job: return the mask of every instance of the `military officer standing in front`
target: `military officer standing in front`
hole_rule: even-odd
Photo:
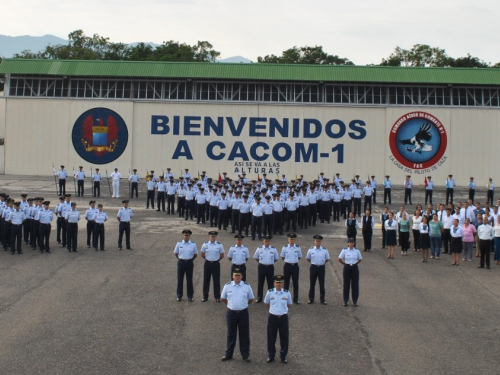
[[[337,261],[344,265],[343,274],[343,280],[344,284],[343,293],[343,306],[347,306],[349,301],[349,294],[352,285],[352,299],[354,306],[358,306],[359,288],[359,271],[358,264],[361,262],[362,258],[360,251],[354,247],[355,242],[353,238],[348,238],[348,247],[342,250]]]
[[[38,233],[39,237],[39,241],[40,253],[46,252],[51,253],[49,242],[50,238],[51,226],[51,222],[54,216],[53,212],[49,209],[50,201],[42,201],[43,208],[37,212],[35,220],[39,223]]]
[[[108,218],[106,212],[103,211],[103,204],[98,204],[98,210],[94,214],[92,219],[94,223],[93,248],[94,246],[95,251],[98,251],[98,245],[100,245],[100,250],[105,251],[104,245],[105,241],[105,231],[104,224]]]
[[[93,197],[100,197],[100,184],[102,177],[99,171],[99,167],[95,169],[96,172],[94,173],[92,177],[93,183]]]
[[[10,223],[11,227],[11,239],[10,243],[11,251],[12,256],[17,250],[18,254],[22,254],[21,243],[22,239],[22,235],[23,223],[26,219],[26,216],[23,211],[20,210],[21,202],[14,202],[14,211],[10,212],[6,219]],[[15,245],[17,241],[17,246]]]
[[[193,284],[193,275],[194,265],[193,261],[197,258],[198,252],[196,244],[189,239],[193,231],[186,229],[182,231],[183,240],[178,242],[174,250],[174,256],[178,259],[177,266],[177,301],[181,301],[183,296],[183,287],[184,275],[186,275],[187,291],[188,301],[193,302],[194,289]]]
[[[132,250],[130,242],[130,232],[131,234],[130,224],[131,218],[133,215],[132,209],[128,207],[129,200],[122,200],[123,207],[117,212],[117,219],[119,222],[119,226],[118,249],[122,251],[122,243],[123,235],[125,232],[126,238],[126,249]]]
[[[202,302],[206,302],[208,299],[210,284],[211,277],[213,281],[214,297],[216,302],[220,302],[220,260],[224,258],[224,254],[225,252],[222,244],[216,240],[217,238],[218,232],[214,231],[209,231],[209,240],[202,245],[201,250],[201,257],[205,259],[204,267],[203,288],[203,297]]]
[[[308,304],[314,303],[315,295],[315,290],[316,280],[319,280],[320,296],[320,301],[323,305],[327,304],[325,300],[325,265],[330,259],[329,253],[327,249],[321,246],[321,242],[324,238],[320,235],[313,236],[314,242],[314,246],[308,250],[306,257],[307,261],[310,262],[310,280],[309,299]]]
[[[263,294],[264,280],[268,280],[267,281],[268,290],[273,286],[272,279],[274,275],[274,264],[279,258],[276,248],[272,247],[270,244],[271,237],[266,235],[263,239],[263,245],[257,248],[254,257],[258,264],[258,283],[257,298],[256,303],[262,302]]]
[[[61,169],[57,174],[59,179],[58,183],[59,187],[59,196],[62,196],[66,194],[65,185],[66,187],[66,180],[68,175],[64,165],[61,165]]]
[[[280,255],[283,261],[285,262],[284,267],[284,289],[289,290],[290,278],[292,279],[293,285],[293,302],[296,304],[300,304],[298,299],[299,287],[299,262],[302,257],[302,252],[300,247],[295,244],[297,236],[295,233],[290,233],[287,235],[288,239],[288,245],[283,247]]]
[[[89,248],[93,245],[95,240],[94,235],[95,223],[93,220],[95,214],[98,210],[95,206],[96,201],[92,200],[89,203],[90,207],[87,210],[84,216],[84,217],[87,222],[86,228],[87,230],[87,248]]]
[[[249,284],[242,280],[242,274],[240,268],[234,268],[232,276],[233,280],[224,286],[221,296],[221,301],[227,305],[226,319],[227,327],[227,348],[225,353],[221,360],[224,361],[231,360],[233,356],[235,346],[236,346],[237,333],[239,333],[240,352],[244,361],[250,362],[250,344],[249,321],[248,306],[253,302],[254,296],[253,292]]]
[[[139,176],[137,173],[137,169],[133,169],[133,175],[132,173],[129,177],[129,180],[131,183],[130,198],[133,198],[134,194],[134,190],[135,192],[135,197],[138,198],[138,188]]]
[[[76,208],[76,202],[71,202],[71,210],[67,211],[65,215],[65,219],[67,224],[67,248],[70,253],[72,251],[77,253],[78,224],[79,219],[80,221],[80,212]]]
[[[269,312],[267,330],[267,342],[268,356],[267,363],[271,363],[274,362],[276,353],[276,347],[275,345],[278,333],[279,331],[280,343],[280,358],[283,365],[288,363],[287,357],[289,342],[289,332],[288,305],[292,305],[292,300],[289,292],[285,287],[283,289],[284,279],[283,275],[277,275],[273,277],[274,284],[274,288],[269,290],[265,297],[264,302],[269,308]]]
[[[76,175],[78,190],[77,196],[82,196],[83,198],[84,192],[84,185],[85,173],[83,170],[83,166],[79,166],[79,170],[76,174]]]
[[[235,268],[240,269],[242,274],[242,280],[246,282],[246,263],[249,258],[249,251],[247,247],[243,245],[244,235],[238,234],[233,237],[236,239],[236,244],[231,247],[228,252],[228,259],[232,262],[231,271],[231,277]]]

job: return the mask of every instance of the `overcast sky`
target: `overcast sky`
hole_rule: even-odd
[[[83,1],[21,0],[3,3],[0,34],[15,36],[23,35],[40,36],[49,33],[66,39],[68,33],[81,28],[87,35],[98,34],[109,38],[113,42],[151,42],[160,43],[169,39],[194,45],[198,40],[208,40],[223,58],[240,55],[255,61],[257,57],[272,54],[280,55],[282,51],[293,46],[321,45],[327,53],[349,58],[357,65],[380,63],[381,59],[389,56],[396,46],[408,49],[415,44],[427,44],[445,49],[450,57],[461,57],[469,53],[491,63],[500,62],[500,2],[496,0],[438,0],[396,0],[375,1],[371,0],[311,0],[307,1],[293,0],[141,0],[87,0]]]

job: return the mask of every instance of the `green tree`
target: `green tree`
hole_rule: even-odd
[[[470,56],[470,54],[466,54],[468,56],[455,59],[452,59],[450,66],[457,67],[467,67],[488,68],[489,66],[487,63],[479,59],[480,58]]]
[[[353,65],[355,64],[346,58],[342,58],[337,55],[330,55],[323,51],[323,46],[316,46],[312,47],[308,46],[302,47],[297,47],[295,46],[282,52],[282,56],[277,56],[273,54],[262,57],[258,57],[258,63],[271,63],[294,64],[310,64],[333,65]]]
[[[136,45],[132,47],[130,47],[130,50],[129,59],[135,61],[142,61],[153,60],[153,52],[154,50],[152,46],[143,42],[141,42]]]
[[[451,60],[444,49],[442,49],[423,44],[416,44],[409,50],[402,49],[400,46],[396,47],[394,51],[387,59],[383,59],[380,65],[385,66],[404,66],[427,67],[439,67],[450,66]]]

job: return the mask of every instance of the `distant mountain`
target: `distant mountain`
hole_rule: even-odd
[[[14,54],[19,53],[25,50],[30,50],[33,52],[38,52],[43,49],[48,45],[67,44],[69,41],[52,35],[46,35],[38,37],[30,36],[14,36],[0,35],[0,56],[8,58],[13,56]]]
[[[14,54],[19,53],[25,50],[29,50],[35,53],[41,51],[48,45],[68,44],[68,40],[57,37],[53,35],[46,35],[38,37],[30,36],[9,36],[0,34],[0,56],[7,58],[13,57]],[[217,62],[226,63],[252,63],[252,61],[242,56],[234,56],[223,59],[217,60]],[[151,42],[145,43],[148,44],[155,48],[161,45]],[[135,46],[140,42],[128,43],[129,46]]]
[[[232,57],[231,57],[224,59],[217,60],[217,62],[224,63],[252,63],[253,61],[241,56],[234,56]]]

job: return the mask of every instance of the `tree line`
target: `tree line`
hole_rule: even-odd
[[[198,41],[197,44],[191,45],[171,40],[165,41],[160,46],[155,46],[142,42],[132,45],[110,42],[109,38],[98,35],[86,36],[83,30],[76,30],[68,34],[68,44],[62,44],[53,46],[49,45],[39,52],[26,50],[14,55],[14,58],[33,59],[105,60],[140,61],[208,62],[215,62],[221,53],[215,50],[212,44],[207,41]],[[397,46],[392,54],[386,58],[382,59],[381,63],[370,65],[389,66],[438,67],[500,68],[500,63],[491,64],[469,54],[464,57],[454,58],[448,55],[444,49],[423,44],[416,44],[409,50]],[[356,65],[349,58],[329,54],[323,50],[322,46],[309,46],[299,47],[295,46],[282,52],[280,56],[272,54],[257,58],[257,63],[300,64],[345,65]],[[0,81],[0,90],[3,90],[3,83]]]

